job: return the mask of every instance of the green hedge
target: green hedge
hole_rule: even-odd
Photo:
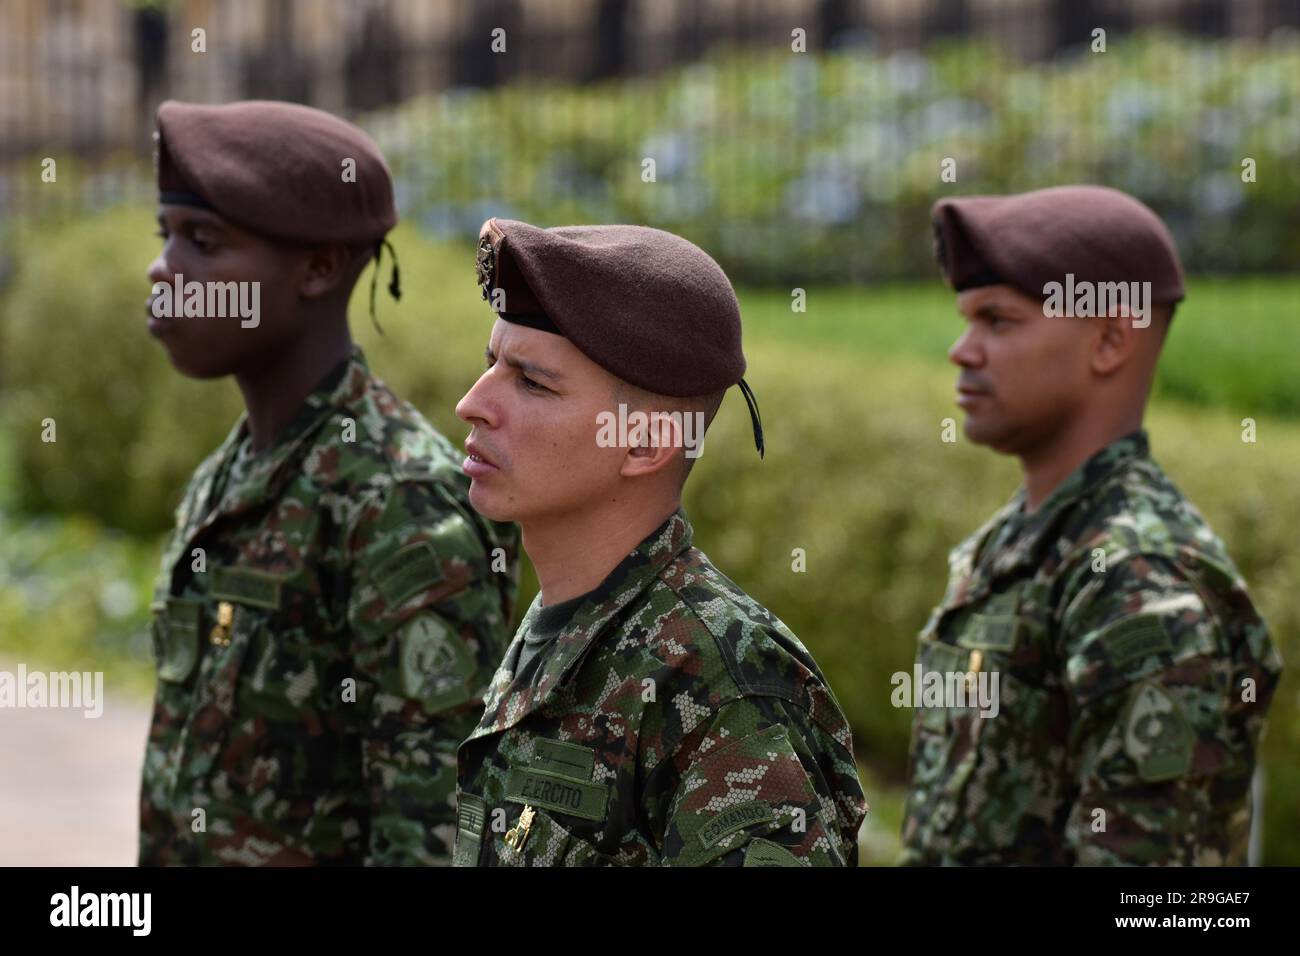
[[[180,490],[195,464],[224,438],[243,406],[233,381],[199,382],[182,378],[173,371],[161,346],[147,334],[144,303],[150,287],[144,272],[159,248],[149,210],[120,209],[71,225],[20,234],[13,246],[21,250],[14,279],[0,302],[0,383],[4,424],[10,435],[18,478],[16,501],[23,511],[86,511],[114,526],[139,534],[167,529]],[[401,304],[379,295],[379,319],[391,334],[376,338],[368,320],[352,324],[379,367],[406,366],[410,397],[451,433],[460,427],[451,410],[482,367],[483,334],[490,327],[472,275],[472,251],[462,261],[400,229],[394,240],[403,253],[405,293]],[[364,314],[369,272],[358,285],[353,313]],[[57,441],[42,442],[43,421],[54,419]]]
[[[952,374],[939,363],[896,356],[885,362],[770,338],[747,343],[751,382],[762,406],[770,450],[764,462],[754,455],[743,400],[729,396],[688,487],[687,503],[702,547],[731,576],[781,616],[813,649],[850,716],[860,757],[885,781],[903,778],[909,713],[889,707],[890,674],[910,667],[914,636],[943,591],[947,551],[1008,497],[1018,479],[1014,463],[965,444],[940,442],[940,421],[959,414],[951,403]],[[190,468],[224,435],[239,408],[233,385],[194,383],[176,376],[144,329],[145,266],[156,248],[147,212],[129,210],[27,243],[16,282],[2,304],[3,402],[16,479],[10,489],[25,510],[85,511],[150,537],[141,545],[73,532],[35,531],[11,521],[0,537],[0,650],[59,645],[47,632],[73,627],[94,653],[144,655],[143,646],[97,638],[140,628],[156,542]],[[1256,445],[1240,442],[1239,414],[1164,405],[1149,420],[1156,455],[1226,539],[1290,660],[1300,659],[1300,548],[1300,493],[1293,476],[1300,457],[1300,426],[1261,416]],[[479,372],[490,317],[471,279],[471,249],[434,247],[409,232],[399,235],[406,291],[401,305],[382,305],[383,338],[353,321],[375,369],[457,441],[466,433],[451,409]],[[1270,862],[1300,863],[1299,698],[1287,679],[1274,706],[1267,743],[1267,852]],[[121,607],[119,578],[142,591],[132,621],[107,622],[105,608]],[[40,419],[56,418],[58,442],[40,442]],[[791,551],[806,549],[807,572],[793,572]],[[55,615],[51,594],[67,596],[67,611]],[[68,263],[78,263],[76,282],[68,281]],[[108,586],[111,599],[91,599]]]

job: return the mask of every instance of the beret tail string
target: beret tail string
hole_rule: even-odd
[[[761,418],[756,399],[752,390],[742,377],[738,384],[747,403],[753,426],[755,444],[761,460],[764,456],[765,446]]]
[[[388,291],[395,301],[400,301],[401,296],[400,277],[400,271],[396,252],[390,241],[385,238],[382,244],[387,247],[392,263],[392,271]]]
[[[377,244],[375,248],[373,269],[369,295],[370,315],[373,324],[380,336],[384,334],[377,320],[375,299],[377,283],[382,257],[383,248],[387,240]]]

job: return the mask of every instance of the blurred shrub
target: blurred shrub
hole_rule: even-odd
[[[1017,191],[1071,182],[1095,182],[1131,191],[1168,219],[1191,273],[1289,271],[1300,258],[1300,132],[1300,39],[1280,33],[1275,43],[1140,35],[1113,42],[1105,54],[1072,49],[1045,63],[1019,63],[983,39],[879,56],[863,46],[825,55],[795,54],[783,49],[722,55],[656,76],[576,88],[516,85],[489,91],[452,91],[411,101],[365,120],[391,160],[404,213],[435,234],[472,238],[488,215],[512,216],[545,225],[622,221],[661,226],[699,242],[740,282],[791,284],[934,275],[927,210],[940,195]],[[956,183],[940,182],[940,165],[947,156],[956,160]],[[1254,160],[1257,181],[1242,182],[1242,161]],[[642,181],[645,159],[655,161],[655,183]]]
[[[139,695],[153,691],[153,672],[147,623],[149,602],[162,544],[159,538],[139,539],[105,529],[92,519],[80,516],[17,517],[0,513],[0,665],[9,668],[21,662],[32,668],[105,672],[106,693],[116,696],[123,693]]]
[[[4,420],[19,468],[18,503],[32,511],[85,510],[133,532],[164,527],[187,474],[197,463],[196,452],[216,446],[242,406],[232,382],[199,383],[180,380],[146,330],[145,300],[151,287],[144,274],[158,247],[150,212],[138,209],[89,218],[77,226],[27,231],[15,244],[19,250],[41,250],[20,256],[15,277],[2,305]],[[46,421],[53,419],[55,442],[42,441]]]
[[[144,272],[160,245],[148,210],[120,210],[21,237],[15,277],[0,303],[0,410],[18,471],[17,504],[25,511],[87,511],[120,529],[151,533],[170,527],[173,509],[191,471],[225,436],[244,407],[233,380],[202,382],[183,378],[172,369],[163,349],[146,331],[145,299],[151,289]],[[352,323],[378,370],[394,367],[406,394],[452,434],[460,435],[453,407],[483,367],[482,354],[490,318],[473,280],[472,250],[458,250],[464,259],[400,230],[395,239],[404,263],[404,300],[397,305],[385,295],[378,298],[379,317],[390,335],[376,338],[368,321]],[[364,312],[370,277],[366,272],[358,286],[358,311]],[[56,442],[41,440],[47,419],[54,419]],[[474,322],[450,321],[473,315]]]

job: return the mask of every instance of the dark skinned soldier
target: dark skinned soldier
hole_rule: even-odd
[[[503,651],[515,588],[513,529],[481,519],[471,507],[452,446],[412,407],[371,374],[347,327],[347,305],[353,285],[396,221],[390,174],[376,146],[359,129],[318,110],[284,103],[252,102],[207,106],[167,102],[157,112],[157,155],[162,251],[151,267],[150,330],[180,374],[199,379],[234,376],[247,408],[223,444],[198,467],[182,497],[155,591],[153,627],[158,679],[141,792],[140,861],[144,864],[438,864],[448,862],[453,842],[455,747],[475,724],[485,686]],[[254,309],[205,311],[186,291],[178,302],[164,286],[257,289]]]

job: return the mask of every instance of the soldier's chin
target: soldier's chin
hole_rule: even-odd
[[[991,422],[985,417],[968,413],[963,422],[963,434],[972,444],[984,446],[999,450],[1003,439],[1002,430],[998,428],[995,422]]]
[[[486,488],[482,480],[473,479],[470,486],[469,497],[471,506],[482,516],[491,520],[501,522],[510,522],[516,520],[515,509],[511,508],[508,503],[509,499],[503,499],[499,493]]]
[[[171,364],[175,370],[185,377],[200,380],[216,379],[232,374],[232,370],[225,363],[214,360],[213,352],[173,344],[169,342],[164,342],[164,349]]]

